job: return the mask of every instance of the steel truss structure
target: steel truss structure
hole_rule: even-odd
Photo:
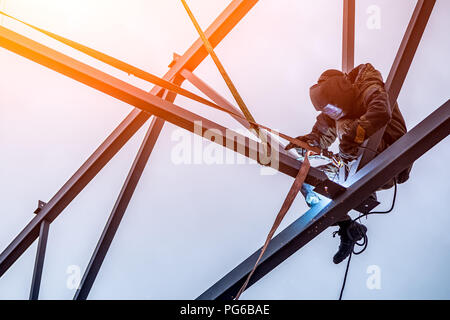
[[[0,278],[34,241],[39,240],[29,299],[38,299],[49,226],[70,203],[151,116],[152,120],[83,276],[80,286],[73,298],[79,300],[87,298],[159,135],[166,121],[197,134],[203,135],[206,130],[214,129],[223,134],[223,141],[213,140],[225,147],[261,162],[259,152],[262,144],[236,133],[230,139],[226,133],[229,129],[174,104],[176,94],[157,86],[147,93],[129,84],[3,27],[0,27],[0,46],[105,93],[135,107],[130,113],[51,199],[48,203],[40,201],[35,216],[0,255]],[[361,202],[380,186],[399,173],[450,133],[450,101],[448,101],[376,158],[366,150],[360,155],[354,174],[341,185],[329,180],[323,172],[313,168],[309,172],[305,182],[316,186],[315,190],[329,198],[307,212],[275,237],[270,244],[248,285],[249,287],[352,209],[371,205]],[[435,0],[418,0],[414,11],[386,82],[386,87],[389,94],[391,106],[395,108],[397,99],[435,3]],[[200,38],[182,56],[176,55],[163,79],[180,86],[186,79],[218,105],[238,114],[243,114],[193,73],[197,66],[206,58],[207,52]],[[254,0],[233,0],[204,33],[214,48],[227,35],[258,1]],[[197,299],[233,299],[253,267],[261,248],[253,254],[202,294]],[[355,0],[343,0],[343,26],[342,68],[345,73],[354,67]],[[302,164],[280,147],[278,171],[295,178]],[[384,128],[366,141],[366,146],[376,149],[383,134]],[[197,132],[194,126],[197,121],[202,121],[202,132]],[[245,128],[250,128],[249,123],[236,118]]]

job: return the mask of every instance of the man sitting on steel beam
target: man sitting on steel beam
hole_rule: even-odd
[[[346,177],[348,175],[349,167],[353,161],[357,158],[359,149],[365,140],[380,129],[387,125],[381,142],[376,152],[379,153],[384,150],[406,133],[407,129],[402,115],[397,105],[391,110],[388,97],[381,74],[370,63],[359,65],[348,74],[332,69],[323,72],[319,78],[317,83],[310,88],[310,98],[316,110],[320,112],[310,134],[296,138],[311,145],[326,149],[338,138],[339,142],[339,158],[344,164]],[[333,259],[336,264],[342,262],[352,251],[356,242],[366,236],[367,228],[363,225],[353,220],[347,215],[345,219],[337,223],[339,227],[340,243],[339,249]],[[311,206],[319,201],[318,195],[313,192],[311,186],[305,184],[302,188],[302,192],[308,205]],[[396,177],[396,182],[403,183],[409,178],[410,167]],[[378,190],[389,189],[394,185],[394,178]],[[295,149],[303,156],[306,151],[300,148]],[[294,145],[290,143],[286,146],[286,150],[293,149]],[[375,192],[372,196],[376,199]]]

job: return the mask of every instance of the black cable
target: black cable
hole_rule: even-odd
[[[362,250],[358,252],[354,252],[353,248],[352,251],[349,256],[343,282],[339,298],[339,300],[342,300],[342,297],[344,289],[346,284],[348,272],[352,255],[353,253],[357,255],[360,254],[366,250],[368,244],[368,240],[367,236],[364,236],[364,242],[360,244],[356,243],[359,246],[365,246]],[[394,193],[393,197],[392,204],[389,210],[385,211],[375,211],[360,215],[360,216],[351,221],[355,222],[363,217],[374,214],[387,214],[391,212],[394,208],[396,200],[397,192],[397,180],[395,176],[394,179]]]
[[[352,251],[349,256],[347,264],[344,278],[342,287],[340,293],[339,300],[342,300],[342,298],[346,282],[349,268],[352,255]]]
[[[345,273],[343,282],[340,293],[339,300],[342,300],[342,298],[347,279],[352,254],[358,255],[364,252],[368,245],[368,239],[366,235],[364,235],[362,243],[354,243],[359,246],[365,246],[361,251],[355,252],[353,247],[348,259]],[[360,215],[360,216],[352,220],[353,223],[360,219],[368,216],[374,214],[388,214],[394,209],[396,200],[397,192],[397,180],[394,176],[394,192],[393,197],[392,204],[389,210],[385,211],[375,211]],[[327,150],[323,152],[323,156],[329,158],[333,158],[335,155]],[[361,148],[366,149],[378,155],[379,152],[368,147],[364,146],[358,146]]]
[[[391,212],[394,208],[396,200],[397,192],[397,180],[395,176],[394,179],[394,193],[393,197],[392,204],[389,210],[385,211],[375,211],[364,214],[361,215],[353,220],[354,221],[358,220],[366,216],[374,214],[387,214]]]
[[[356,242],[355,245],[361,246],[365,247],[363,249],[357,252],[354,251],[354,245],[351,252],[350,253],[347,263],[347,265],[341,290],[339,298],[339,300],[342,300],[342,297],[346,283],[348,273],[352,254],[358,255],[362,253],[366,250],[368,243],[368,239],[366,235],[363,235],[363,242],[361,243]]]

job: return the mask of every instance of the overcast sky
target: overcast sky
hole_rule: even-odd
[[[177,164],[172,155],[181,129],[166,123],[90,294],[90,299],[194,299],[261,246],[293,180],[284,174],[262,175],[259,166],[247,161],[243,164]],[[0,52],[0,252],[4,249],[33,217],[38,200],[48,201],[133,108],[128,105],[2,48]],[[342,0],[263,0],[258,3],[218,46],[216,51],[256,120],[293,136],[308,133],[317,115],[309,101],[308,89],[324,69],[341,67]],[[399,187],[395,210],[387,216],[376,216],[363,221],[368,227],[369,246],[365,253],[353,258],[344,299],[450,299],[449,246],[450,211],[446,202],[450,193],[448,165],[450,144],[448,137],[416,162],[409,181]],[[173,52],[181,54],[196,40],[197,34],[179,1],[109,0],[0,0],[0,8],[17,17],[106,53],[161,76],[167,71]],[[71,299],[75,292],[72,280],[85,269],[146,131],[148,122],[75,199],[51,225],[40,295],[42,299]],[[340,242],[330,234],[337,228],[329,228],[244,293],[240,299],[338,299],[346,264],[334,265],[331,260]],[[398,101],[409,130],[449,98],[450,78],[449,1],[437,1]],[[371,62],[386,79],[416,2],[412,0],[357,0],[355,64]],[[28,299],[37,242],[35,242],[0,280],[0,299]],[[97,62],[5,18],[0,18],[3,25],[149,91],[152,86]],[[189,4],[204,30],[228,4],[228,0],[188,0]],[[178,96],[176,104],[235,130],[240,128],[238,123],[225,115]],[[234,101],[209,56],[194,72],[224,96]],[[294,221],[308,209],[299,195],[279,229]],[[393,190],[379,192],[380,209],[390,208]],[[373,269],[379,280],[375,289],[373,283]],[[186,82],[184,88],[197,91]]]

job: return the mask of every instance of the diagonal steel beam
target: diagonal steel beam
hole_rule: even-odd
[[[32,283],[30,291],[29,300],[37,300],[39,296],[42,275],[45,257],[46,247],[47,245],[48,235],[50,223],[44,220],[41,223],[37,250],[32,280]]]
[[[104,229],[85,271],[82,279],[73,300],[83,300],[87,298],[112,242],[130,201],[150,155],[164,124],[164,120],[160,118],[154,117],[146,134],[128,175]]]
[[[322,201],[307,212],[272,239],[249,284],[252,285],[313,239],[324,230],[339,220],[379,187],[402,171],[426,152],[450,134],[450,99],[427,117],[419,124],[379,155],[347,181],[348,187],[344,193],[331,202],[328,200]],[[249,274],[253,267],[261,249],[259,249],[197,298],[201,300],[229,300],[233,299]]]
[[[397,100],[400,92],[418,47],[421,41],[424,32],[434,7],[436,0],[418,0],[396,56],[386,82],[386,86],[388,90],[391,107]]]
[[[398,108],[397,101],[400,92],[412,62],[433,9],[436,0],[418,0],[394,61],[387,79],[385,87],[389,95],[389,100],[391,109]],[[384,127],[371,136],[365,143],[365,147],[353,166],[350,175],[359,170],[373,159],[375,155],[371,150],[377,150],[383,136],[386,127]]]
[[[158,117],[154,117],[149,127],[123,186],[112,211],[105,227],[89,262],[73,300],[85,300],[87,298],[112,242],[130,201],[152,151],[156,143],[158,137],[164,125],[164,120]],[[163,99],[173,102],[176,96],[175,93],[166,91]]]
[[[53,221],[62,211],[95,176],[147,120],[150,115],[138,109],[134,109],[106,139],[54,196],[48,203],[45,210],[41,211],[41,216]],[[205,32],[212,45],[216,46],[248,12],[258,2],[254,0],[233,0],[223,12],[219,15]],[[35,217],[0,255],[0,276],[4,274],[9,268],[34,241],[38,237],[39,231],[37,220],[41,221],[41,217]],[[202,43],[201,39],[197,39],[194,43],[170,69],[163,78],[177,84],[181,84],[175,79],[178,72],[184,68],[194,70],[207,55]],[[162,92],[161,88],[155,86],[150,92],[155,95]]]

